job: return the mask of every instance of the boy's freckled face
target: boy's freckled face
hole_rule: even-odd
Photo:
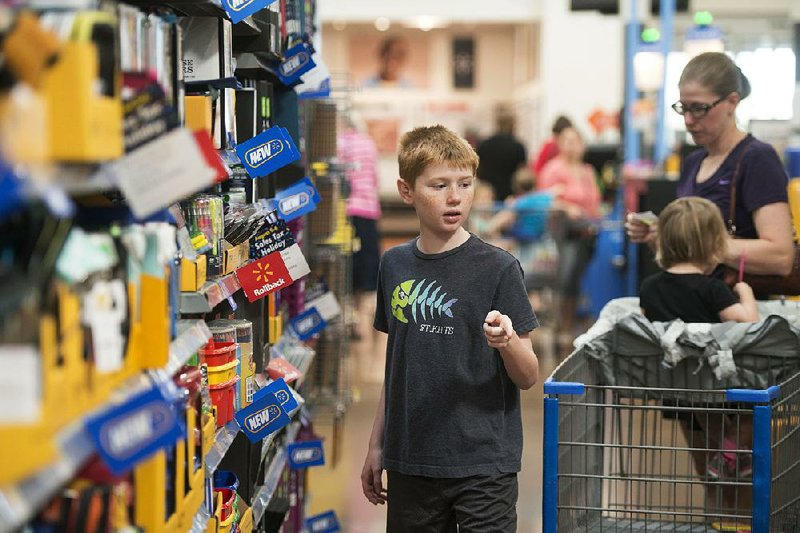
[[[417,179],[413,188],[413,202],[420,220],[421,227],[436,234],[441,235],[457,231],[468,218],[475,194],[475,178],[472,170],[454,168],[448,165],[434,165],[427,168]]]

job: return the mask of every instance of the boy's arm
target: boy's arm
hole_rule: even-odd
[[[519,388],[525,390],[529,389],[538,381],[539,373],[538,360],[533,349],[528,332],[519,335],[515,332],[510,318],[493,309],[487,316],[483,327],[488,344],[492,347],[498,349],[510,378]]]
[[[386,504],[386,491],[382,485],[382,454],[384,435],[385,409],[385,385],[383,385],[381,394],[370,437],[368,451],[362,471],[361,475],[362,489],[367,499],[374,505],[382,504]]]

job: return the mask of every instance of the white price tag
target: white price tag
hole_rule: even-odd
[[[310,272],[310,268],[298,244],[294,244],[280,252],[282,258],[289,274],[293,280],[297,280],[309,274]]]
[[[327,291],[325,294],[306,302],[305,307],[306,309],[315,308],[326,322],[329,322],[341,313],[341,309],[335,296],[331,291]]]
[[[179,128],[135,150],[118,161],[110,164],[110,169],[130,205],[133,212],[138,218],[143,218],[189,195],[213,184],[216,177],[216,171],[209,167],[191,131],[185,128]]]

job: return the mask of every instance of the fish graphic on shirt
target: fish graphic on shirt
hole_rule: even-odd
[[[417,283],[414,278],[401,283],[393,289],[391,304],[392,315],[403,323],[408,323],[407,314],[410,310],[412,321],[417,322],[419,316],[423,319],[445,316],[453,318],[452,307],[458,300],[454,298],[446,299],[447,295],[437,281],[424,279]]]

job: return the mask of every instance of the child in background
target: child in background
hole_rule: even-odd
[[[759,319],[756,301],[751,287],[743,282],[736,283],[732,291],[722,280],[707,276],[726,255],[727,234],[724,222],[716,205],[705,199],[697,197],[684,197],[671,202],[659,215],[659,228],[657,262],[666,270],[644,279],[640,292],[640,305],[645,316],[652,321],[669,321],[678,318],[686,322],[697,322],[714,323],[724,321],[753,322]]]
[[[682,197],[668,204],[657,219],[659,227],[657,261],[666,270],[644,279],[640,292],[640,304],[643,313],[649,320],[662,322],[680,319],[688,323],[716,323],[724,321],[753,322],[760,318],[752,288],[745,282],[738,282],[732,290],[720,279],[707,276],[726,255],[727,233],[718,207],[710,201],[699,197]],[[722,450],[734,450],[752,445],[752,420],[744,419],[737,424],[727,419],[709,416],[701,417],[678,413],[678,418],[687,441],[692,442],[691,433],[696,429],[703,431],[702,442],[707,442],[719,450],[718,436],[723,435]],[[705,473],[712,479],[749,477],[752,473],[752,459],[750,455],[739,455],[731,451],[715,454],[708,462],[705,452],[693,451],[692,455],[698,472]]]

